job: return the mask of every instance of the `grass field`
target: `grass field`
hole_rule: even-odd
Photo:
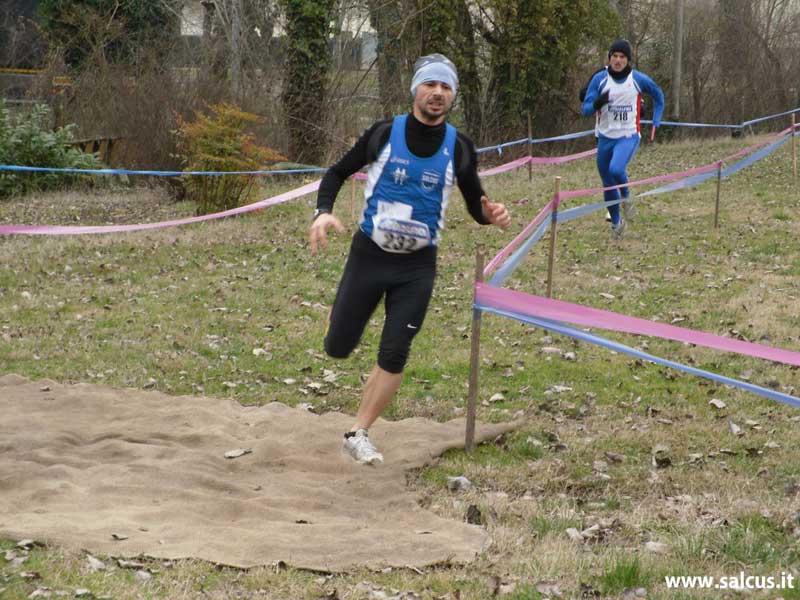
[[[426,570],[361,571],[331,575],[274,567],[239,571],[194,561],[144,561],[151,578],[117,566],[93,573],[84,554],[52,546],[15,549],[16,540],[0,540],[0,598],[22,599],[43,588],[73,596],[80,587],[110,598],[487,598],[498,595],[508,598],[721,598],[723,590],[667,590],[664,577],[686,575],[780,577],[800,570],[800,451],[796,438],[800,412],[761,397],[555,335],[491,314],[483,317],[479,420],[498,421],[524,415],[525,426],[496,444],[480,446],[473,454],[452,450],[435,465],[407,476],[422,505],[442,516],[463,521],[468,506],[475,504],[494,543],[470,565],[444,565]],[[244,217],[144,233],[56,238],[0,237],[0,372],[61,381],[155,388],[172,395],[193,394],[234,398],[245,404],[309,402],[319,411],[356,411],[362,380],[374,362],[382,313],[377,313],[358,351],[347,362],[328,359],[320,344],[350,237],[338,236],[321,256],[310,258],[305,238],[314,201],[308,197]],[[722,184],[720,229],[713,230],[715,184],[644,199],[623,241],[612,240],[601,214],[593,215],[559,227],[553,297],[800,352],[800,196],[788,145]],[[385,416],[390,419],[419,416],[442,421],[463,413],[467,394],[471,290],[477,241],[493,256],[548,201],[557,174],[565,190],[599,185],[592,159],[557,168],[537,168],[531,185],[524,170],[485,180],[489,196],[508,204],[515,222],[508,233],[474,224],[455,193],[441,247],[437,288],[423,332],[417,337],[400,394]],[[105,224],[159,220],[192,214],[192,206],[171,203],[156,190],[99,190],[21,198],[0,203],[0,222]],[[612,338],[666,358],[796,395],[800,392],[800,372],[795,368],[662,340],[610,334]],[[706,164],[754,142],[722,138],[643,146],[629,171],[633,180]],[[506,286],[535,294],[545,293],[547,242],[541,242]],[[446,476],[464,474],[476,485],[469,493],[448,492]],[[336,211],[354,230],[348,185],[341,194]],[[800,598],[800,582],[796,588],[753,593],[757,597]],[[261,197],[300,185],[296,179],[271,182]],[[336,372],[335,382],[323,382],[323,368]]]

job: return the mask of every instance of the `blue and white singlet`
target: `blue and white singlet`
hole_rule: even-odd
[[[421,158],[412,154],[407,147],[405,137],[407,114],[394,117],[389,141],[381,150],[376,161],[370,164],[367,174],[368,179],[365,190],[365,207],[360,225],[361,230],[385,251],[397,253],[408,253],[439,242],[439,231],[444,228],[444,215],[454,181],[454,155],[457,133],[455,128],[447,123],[444,140],[438,151],[430,158]]]

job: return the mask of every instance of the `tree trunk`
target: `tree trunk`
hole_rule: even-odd
[[[287,57],[283,88],[283,103],[289,129],[289,154],[295,161],[321,165],[328,141],[324,122],[327,81],[331,60],[329,44],[329,31],[335,0],[282,0],[286,16],[286,31]]]
[[[460,51],[455,59],[459,70],[459,97],[463,107],[467,133],[477,141],[483,143],[485,136],[482,106],[482,90],[480,77],[477,66],[475,30],[466,0],[458,0],[457,7],[456,24],[454,34],[456,46]]]
[[[375,29],[377,37],[377,60],[379,91],[380,102],[383,116],[388,118],[397,113],[400,108],[407,103],[408,93],[404,90],[403,81],[403,73],[406,69],[402,44],[403,22],[401,2],[397,0],[368,0],[369,13],[371,25]]]
[[[230,54],[229,71],[230,75],[231,95],[238,104],[241,104],[242,98],[242,50],[241,46],[242,36],[242,0],[231,0],[230,7],[231,30],[230,35]]]
[[[682,61],[684,30],[684,0],[675,0],[675,27],[674,27],[672,83],[672,115],[674,120],[680,120],[680,104],[682,73]]]
[[[741,123],[745,118],[745,105],[752,105],[749,84],[754,78],[749,44],[752,36],[753,24],[752,0],[720,0],[718,9],[720,21],[720,38],[718,48],[718,59],[720,68],[723,105],[723,113],[731,123]]]

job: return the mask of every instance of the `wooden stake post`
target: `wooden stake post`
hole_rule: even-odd
[[[796,122],[795,115],[796,114],[792,113],[791,118],[791,131],[792,153],[792,164],[793,178],[796,179],[797,177],[797,156],[796,139],[795,132]]]
[[[527,121],[528,143],[528,155],[529,159],[532,158],[532,141],[531,143],[532,135],[532,125],[530,111],[527,114]],[[532,164],[530,161],[527,166],[528,166],[528,172],[529,182],[532,182]]]
[[[354,176],[350,176],[350,186],[351,196],[350,200],[351,212],[351,220],[353,223],[356,219],[356,208],[355,210],[356,202],[356,181]]]
[[[558,209],[560,192],[561,177],[555,177],[555,195],[556,201],[551,214],[551,227],[550,242],[548,260],[547,295],[548,299],[552,297],[553,277],[556,243],[557,231]]]
[[[351,222],[356,222],[356,180],[354,176],[351,176],[350,180],[351,188],[351,203],[350,201],[351,209]],[[351,138],[351,146],[354,146],[356,142],[356,138]]]
[[[723,162],[719,161],[717,165],[717,173],[716,196],[715,205],[714,224],[714,228],[718,230],[719,224],[719,217],[720,197],[721,183]]]
[[[478,376],[480,364],[480,335],[482,311],[474,307],[471,334],[471,344],[470,365],[469,386],[467,406],[465,450],[471,452],[475,446],[475,426],[478,389]],[[476,261],[475,284],[483,282],[484,259],[483,248],[479,245],[476,251]]]

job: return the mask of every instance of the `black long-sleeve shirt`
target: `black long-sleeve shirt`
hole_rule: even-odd
[[[317,199],[317,209],[324,212],[331,212],[337,195],[347,178],[377,159],[380,151],[389,140],[393,119],[376,122],[363,133],[354,146],[337,162],[328,169],[320,183]],[[477,172],[477,155],[473,142],[463,134],[458,132],[454,155],[455,174],[458,186],[465,200],[469,213],[478,223],[489,224],[483,215],[480,199],[485,194]],[[445,123],[433,126],[424,124],[410,114],[406,122],[406,143],[410,152],[421,158],[431,157],[438,151],[443,142],[446,130]]]

